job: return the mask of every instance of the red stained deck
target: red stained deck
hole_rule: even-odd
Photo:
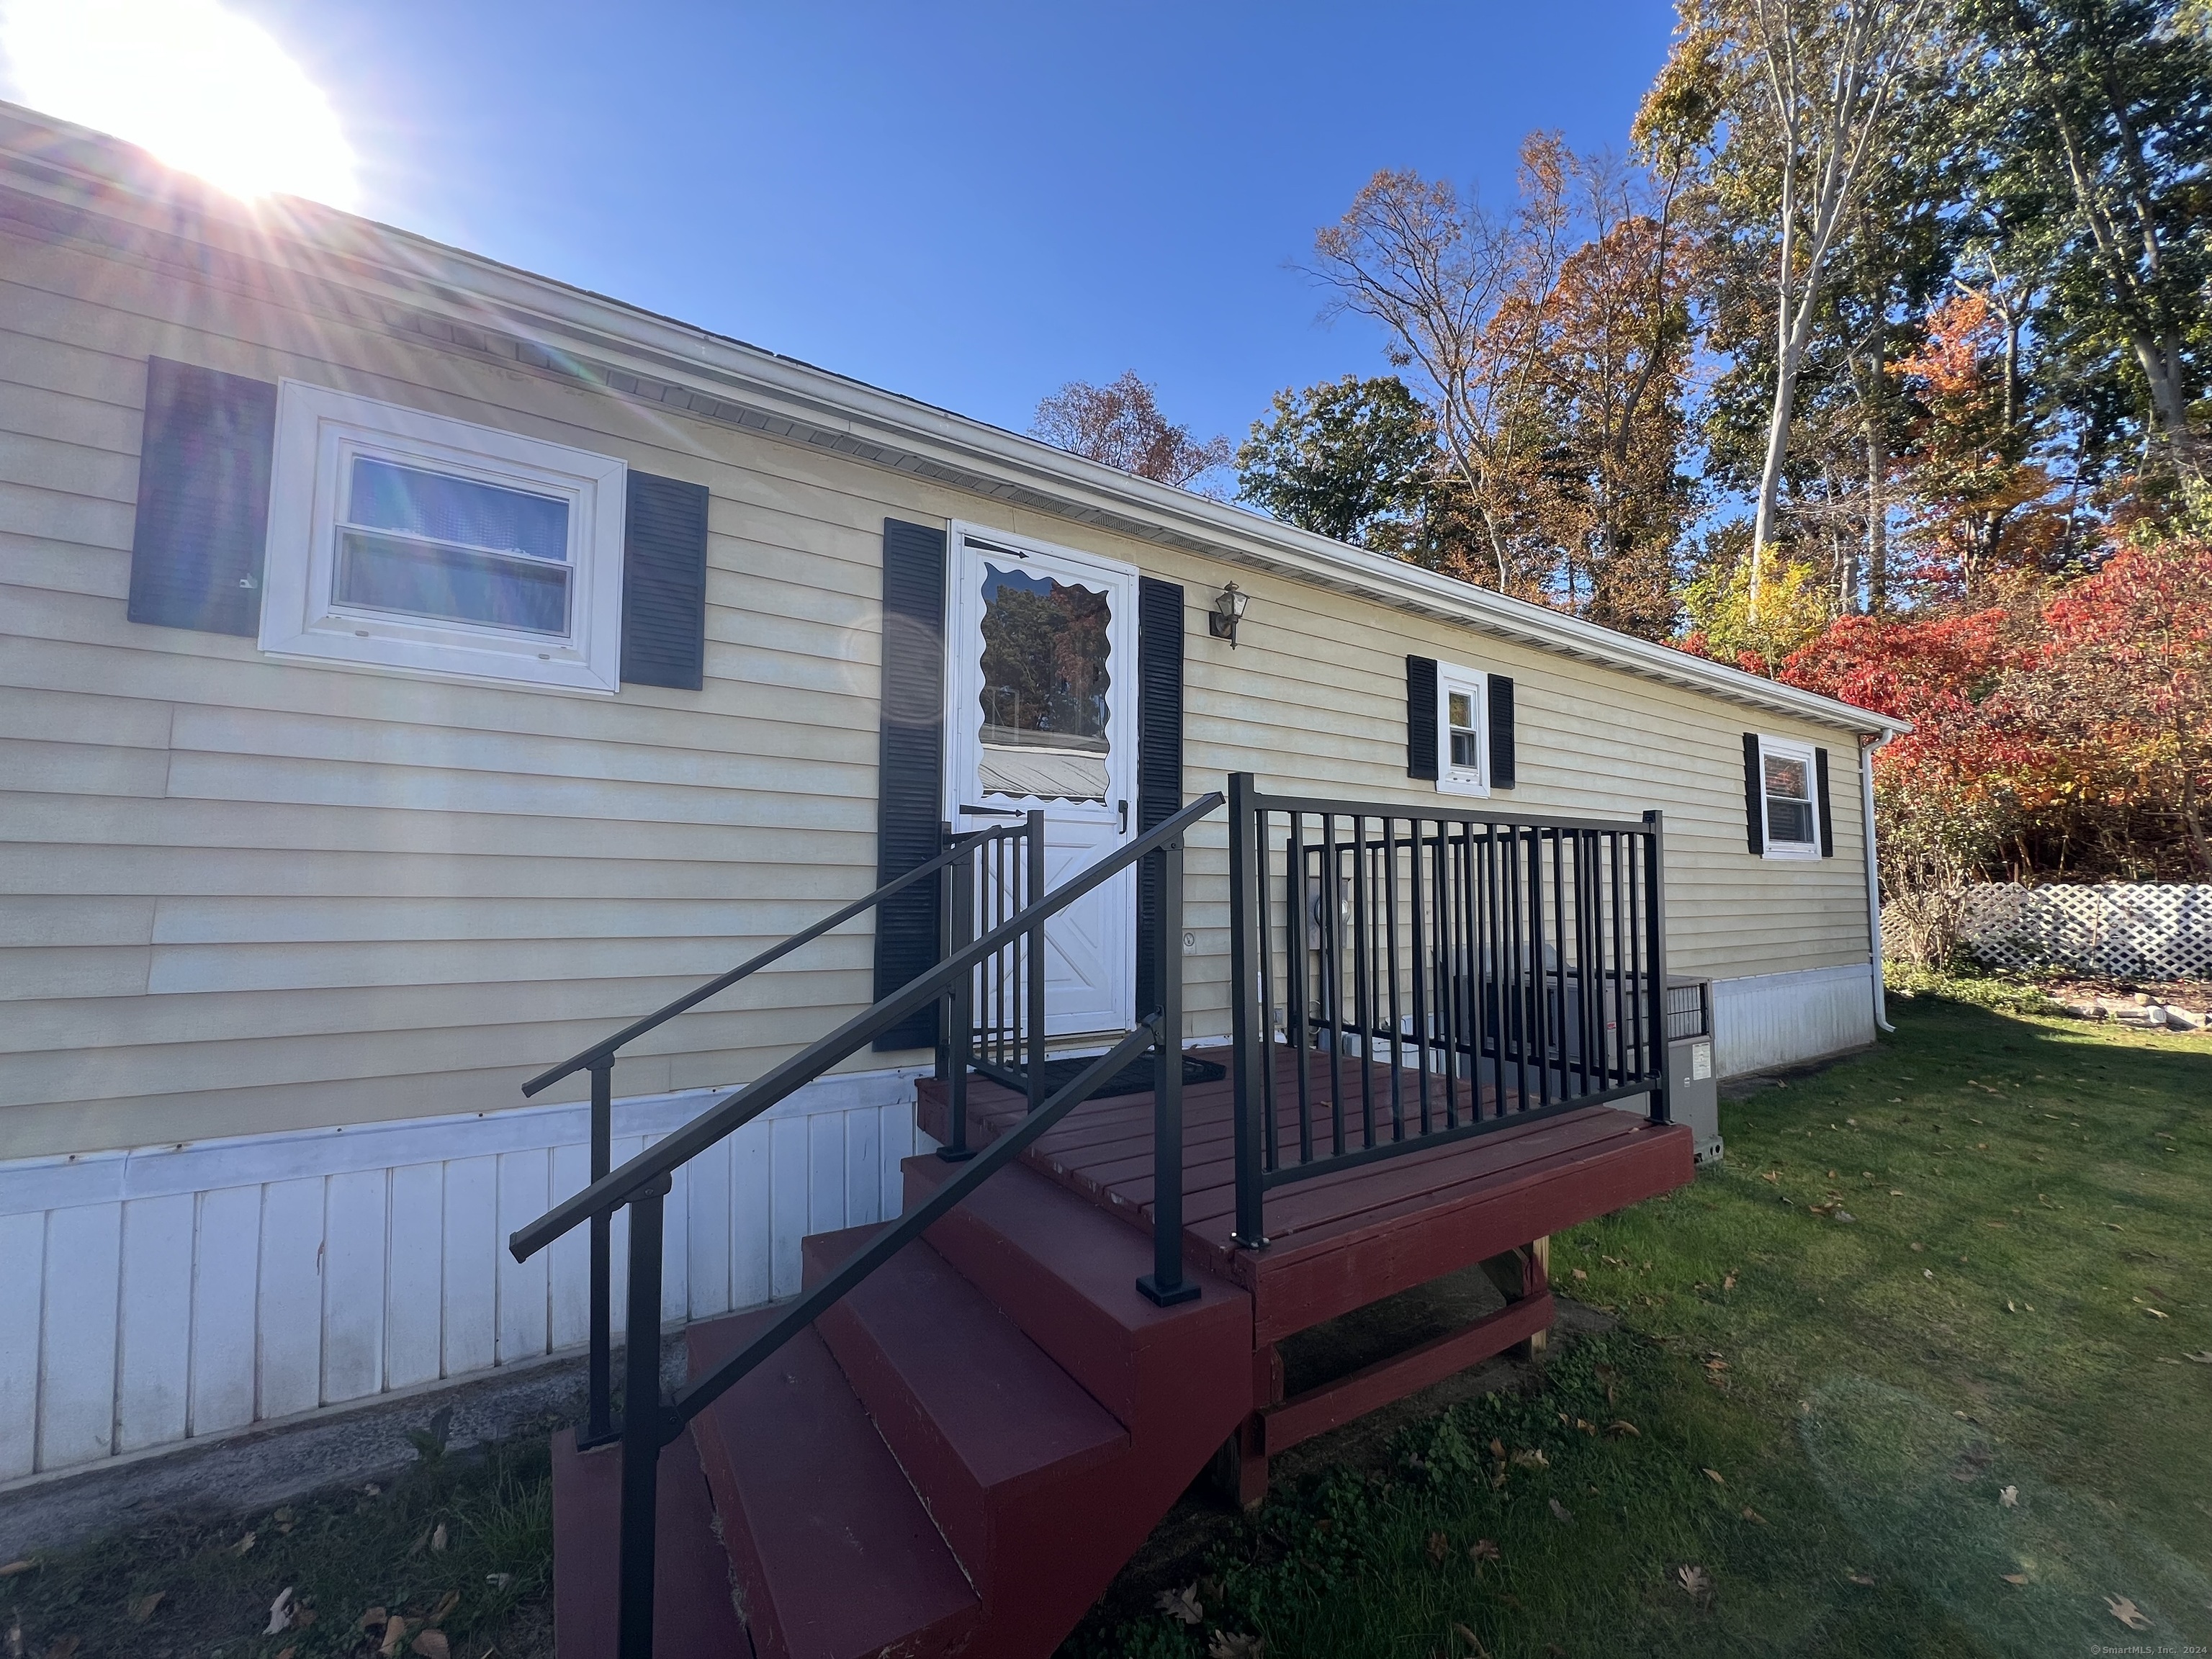
[[[1185,1259],[1243,1285],[1254,1297],[1256,1346],[1264,1351],[1285,1336],[1689,1182],[1693,1168],[1691,1133],[1685,1125],[1654,1126],[1642,1115],[1601,1104],[1502,1127],[1272,1188],[1265,1203],[1267,1248],[1255,1252],[1235,1246],[1231,1080],[1185,1086]],[[1135,1225],[1152,1225],[1153,1101],[1148,1093],[1095,1100],[1078,1108],[1024,1155],[1029,1164]],[[969,1139],[981,1147],[1023,1115],[1026,1101],[1015,1092],[978,1076],[969,1082]],[[1297,1146],[1295,1054],[1277,1047],[1279,1127],[1285,1151]],[[921,1126],[942,1140],[950,1130],[942,1085],[926,1079],[921,1086]],[[1343,1060],[1348,1144],[1358,1146],[1359,1061]],[[1328,1130],[1328,1066],[1318,1057],[1312,1069],[1316,1150]],[[1389,1122],[1389,1069],[1370,1066],[1376,1121]],[[1400,1079],[1410,1117],[1418,1078],[1407,1073]],[[1440,1110],[1441,1079],[1431,1079],[1431,1092]],[[1200,1053],[1227,1066],[1227,1049]]]

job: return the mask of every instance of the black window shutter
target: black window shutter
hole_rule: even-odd
[[[1487,678],[1490,770],[1490,784],[1492,788],[1509,789],[1516,787],[1515,690],[1512,678],[1492,672]]]
[[[886,519],[883,543],[882,694],[879,726],[878,885],[934,858],[940,848],[944,732],[946,532],[941,528]],[[940,903],[938,883],[926,878],[879,905],[876,917],[873,997],[880,1000],[934,965],[939,959]],[[928,1048],[937,1042],[941,1003],[932,1003],[879,1035],[872,1046],[878,1051]]]
[[[708,491],[704,485],[630,470],[627,480],[623,565],[621,679],[626,683],[697,691],[702,685]]]
[[[1834,841],[1833,824],[1829,794],[1829,753],[1825,748],[1815,748],[1815,776],[1820,854],[1824,858],[1834,857]]]
[[[277,387],[270,384],[153,356],[149,366],[127,614],[131,622],[250,636],[258,634]]]
[[[1435,659],[1410,655],[1406,658],[1407,698],[1407,776],[1434,781],[1438,777],[1437,738],[1437,664]]]
[[[1742,735],[1747,846],[1753,855],[1763,855],[1765,850],[1763,784],[1759,742],[1756,733],[1747,732]]]
[[[1139,833],[1158,826],[1182,805],[1185,593],[1181,585],[1143,576],[1139,587],[1139,737],[1137,824]],[[1139,865],[1138,888],[1138,958],[1136,967],[1136,1008],[1140,1018],[1152,1011],[1156,999],[1157,964],[1152,948],[1158,893],[1151,860]]]

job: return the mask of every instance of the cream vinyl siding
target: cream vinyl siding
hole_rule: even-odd
[[[1864,962],[1868,936],[1852,736],[1529,649],[1275,576],[1131,541],[837,455],[436,347],[421,338],[5,233],[0,238],[0,1158],[506,1109],[525,1077],[873,884],[882,520],[972,520],[1123,560],[1187,586],[1186,792],[1219,787],[1232,768],[1280,786],[1389,801],[1436,799],[1405,775],[1404,654],[1412,650],[1516,678],[1520,785],[1492,809],[1667,816],[1672,967],[1723,977]],[[706,684],[699,694],[628,686],[611,700],[274,663],[246,638],[132,624],[125,619],[145,362],[153,354],[263,379],[295,378],[574,446],[710,488]],[[623,1096],[744,1081],[869,1000],[871,941],[855,925],[630,1050],[616,1075]],[[1798,735],[1830,749],[1837,856],[1814,863],[1763,862],[1745,853],[1741,732]],[[1223,1029],[1225,981],[1224,834],[1218,820],[1195,838],[1191,862],[1190,1030]],[[1208,637],[1200,613],[1231,575],[1253,595],[1238,649]]]

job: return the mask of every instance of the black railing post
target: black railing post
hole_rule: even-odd
[[[1178,835],[1150,856],[1158,860],[1155,921],[1156,983],[1159,1001],[1154,1032],[1155,1073],[1155,1175],[1153,1197],[1154,1271],[1136,1282],[1140,1291],[1159,1305],[1167,1306],[1197,1297],[1200,1286],[1184,1279],[1182,1265],[1182,951],[1183,842]]]
[[[1046,945],[1042,927],[1027,934],[1023,943],[1025,970],[1026,1050],[1024,1066],[1030,1112],[1038,1110],[1046,1101]],[[1026,889],[1020,908],[1025,908],[1043,898],[1045,889],[1045,815],[1040,809],[1027,813],[1025,853]]]
[[[604,1212],[592,1218],[589,1232],[589,1316],[588,1407],[584,1446],[603,1444],[612,1438],[611,1296],[611,1215]],[[594,1183],[606,1176],[611,1168],[611,1055],[597,1060],[591,1066],[590,1176]]]
[[[951,868],[947,866],[939,869],[935,878],[939,899],[939,938],[938,943],[938,961],[947,959],[953,949]],[[939,1082],[949,1084],[951,1074],[950,1028],[950,992],[938,1003],[937,1040],[933,1052],[934,1076]],[[953,849],[957,839],[954,823],[940,820],[940,855]]]
[[[1655,1053],[1646,1058],[1654,1073],[1650,1115],[1653,1123],[1671,1123],[1670,1054],[1666,1021],[1667,979],[1663,891],[1663,822],[1662,811],[1653,808],[1643,815],[1648,831],[1644,842],[1647,884],[1648,970],[1651,983],[1647,993]]]
[[[959,1162],[975,1156],[968,1145],[967,1096],[973,1045],[974,990],[977,969],[962,974],[947,988],[945,1042],[950,1061],[946,1083],[950,1138],[938,1155],[947,1162]],[[975,899],[975,859],[963,856],[947,868],[949,895],[946,908],[947,959],[966,947],[974,939]]]
[[[1264,893],[1265,833],[1252,805],[1254,777],[1239,772],[1229,778],[1229,808],[1234,1152],[1237,1215],[1234,1242],[1245,1249],[1264,1249],[1262,1103],[1266,1092],[1260,1067],[1273,1063],[1269,1009],[1257,1005],[1255,947],[1263,961],[1270,948]],[[1296,888],[1299,872],[1292,870],[1290,879]],[[1299,925],[1294,913],[1289,925]]]
[[[653,1659],[657,1513],[657,1463],[665,1439],[659,1372],[664,1199],[672,1188],[672,1178],[665,1173],[639,1191],[630,1206],[626,1352],[618,1569],[618,1659]]]

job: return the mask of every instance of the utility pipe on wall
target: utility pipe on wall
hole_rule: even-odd
[[[1872,757],[1897,734],[1886,730],[1870,741],[1862,737],[1860,744],[1860,769],[1862,787],[1863,839],[1867,888],[1874,1018],[1880,1031],[1893,1033],[1895,1028],[1887,1021],[1884,979],[1879,872],[1872,764]]]

